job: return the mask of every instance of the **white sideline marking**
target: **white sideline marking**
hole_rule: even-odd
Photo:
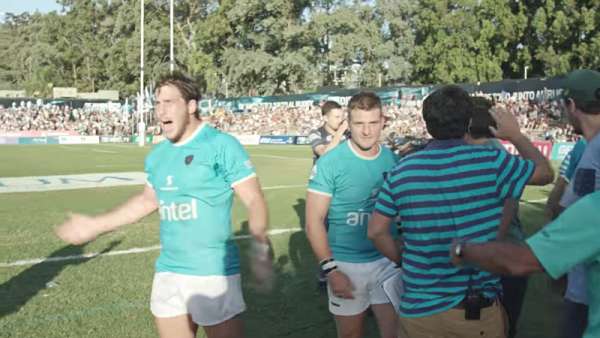
[[[62,256],[58,257],[42,258],[31,259],[14,261],[15,262],[0,263],[0,268],[30,265],[42,263],[56,262],[72,260],[77,260],[87,258],[91,258],[103,256],[114,256],[141,253],[158,250],[162,247],[159,245],[123,250],[112,251],[100,254],[101,253],[89,253],[80,255]],[[278,235],[291,232],[301,231],[301,228],[288,228],[284,229],[274,229],[268,232],[269,235]],[[237,240],[251,238],[253,235],[248,234],[246,235],[241,235],[232,237]]]
[[[145,184],[146,176],[145,172],[120,172],[116,173],[93,173],[87,174],[65,175],[34,176],[24,177],[8,177],[0,178],[0,193],[32,192],[79,189],[88,188],[108,187]]]
[[[143,172],[119,172],[115,173],[99,173],[68,175],[33,176],[27,177],[0,177],[0,193],[31,192],[65,190],[106,187],[140,185],[145,184],[147,175]],[[304,187],[306,185],[280,185],[278,186],[264,187],[263,190],[270,190],[294,188]]]

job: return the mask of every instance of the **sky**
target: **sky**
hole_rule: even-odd
[[[8,12],[16,14],[19,14],[23,12],[35,12],[36,10],[40,12],[45,13],[55,10],[56,11],[61,11],[61,6],[54,0],[0,0],[0,15]]]

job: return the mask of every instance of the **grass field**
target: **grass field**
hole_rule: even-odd
[[[149,305],[149,299],[154,263],[159,251],[154,248],[158,243],[158,218],[156,214],[83,246],[66,246],[53,235],[52,228],[63,221],[68,211],[96,213],[109,209],[139,190],[142,186],[123,186],[119,187],[21,193],[0,193],[0,337],[156,337]],[[305,235],[300,229],[303,222],[305,185],[311,164],[310,149],[304,146],[248,146],[248,150],[257,169],[269,205],[271,229],[288,229],[272,237],[275,253],[276,285],[270,294],[260,294],[253,288],[247,262],[248,240],[238,240],[242,255],[245,297],[248,309],[245,315],[247,338],[293,337],[335,337],[335,327],[327,309],[326,297],[317,290],[315,278],[315,262]],[[103,145],[0,146],[0,180],[5,177],[127,172],[143,171],[143,159],[150,148],[119,144]],[[550,291],[549,280],[544,274],[531,278],[521,319],[519,337],[558,337],[561,298]],[[521,213],[528,235],[534,232],[543,224],[543,198],[549,193],[549,187],[527,189],[521,208]],[[234,231],[239,235],[248,234],[244,209],[236,202],[233,212]],[[59,257],[100,252],[122,253],[91,258],[63,260]],[[16,265],[16,261],[47,257],[58,260]],[[373,321],[369,318],[367,337],[377,337]],[[127,253],[134,248],[151,248],[141,253]]]

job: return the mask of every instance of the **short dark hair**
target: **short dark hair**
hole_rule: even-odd
[[[192,100],[196,101],[199,108],[199,101],[201,100],[201,96],[199,88],[195,81],[190,77],[183,73],[179,71],[172,71],[174,72],[163,73],[159,78],[156,86],[157,90],[164,86],[172,86],[177,88],[182,96],[186,103]],[[194,114],[196,118],[200,118],[199,110],[195,110]]]
[[[423,117],[425,121],[428,132],[436,139],[442,140],[446,139],[461,138],[466,134],[473,107],[471,99],[468,93],[463,89],[456,85],[447,85],[438,89],[429,95],[423,102]]]
[[[490,126],[496,128],[496,123],[493,117],[491,116],[490,111],[493,105],[493,103],[485,97],[477,96],[475,97],[470,97],[473,104],[472,116],[469,125],[468,132],[471,137],[475,139],[486,138],[491,138],[495,137],[489,129]]]
[[[340,104],[334,101],[325,101],[321,107],[321,111],[323,116],[329,113],[331,110],[336,109],[340,109],[342,108]]]
[[[348,103],[348,119],[350,120],[352,111],[357,109],[364,110],[368,110],[379,109],[383,115],[382,108],[382,104],[381,100],[378,95],[373,92],[368,92],[364,91],[358,93],[351,97],[350,101]]]

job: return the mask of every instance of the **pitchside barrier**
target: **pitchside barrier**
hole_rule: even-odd
[[[9,135],[10,136],[0,136],[0,145],[23,145],[56,144],[66,145],[81,144],[120,143],[138,143],[138,136],[125,137],[119,136],[78,136],[72,135],[50,136],[29,136],[25,137]],[[232,134],[244,145],[257,145],[261,144],[282,145],[305,145],[309,144],[307,136],[287,135],[258,135]],[[548,159],[561,161],[570,151],[574,146],[574,142],[561,142],[553,143],[550,141],[533,141],[533,143]],[[163,135],[146,135],[146,144],[155,144],[164,140]],[[518,155],[518,151],[510,142],[502,141],[502,143],[510,154]]]

